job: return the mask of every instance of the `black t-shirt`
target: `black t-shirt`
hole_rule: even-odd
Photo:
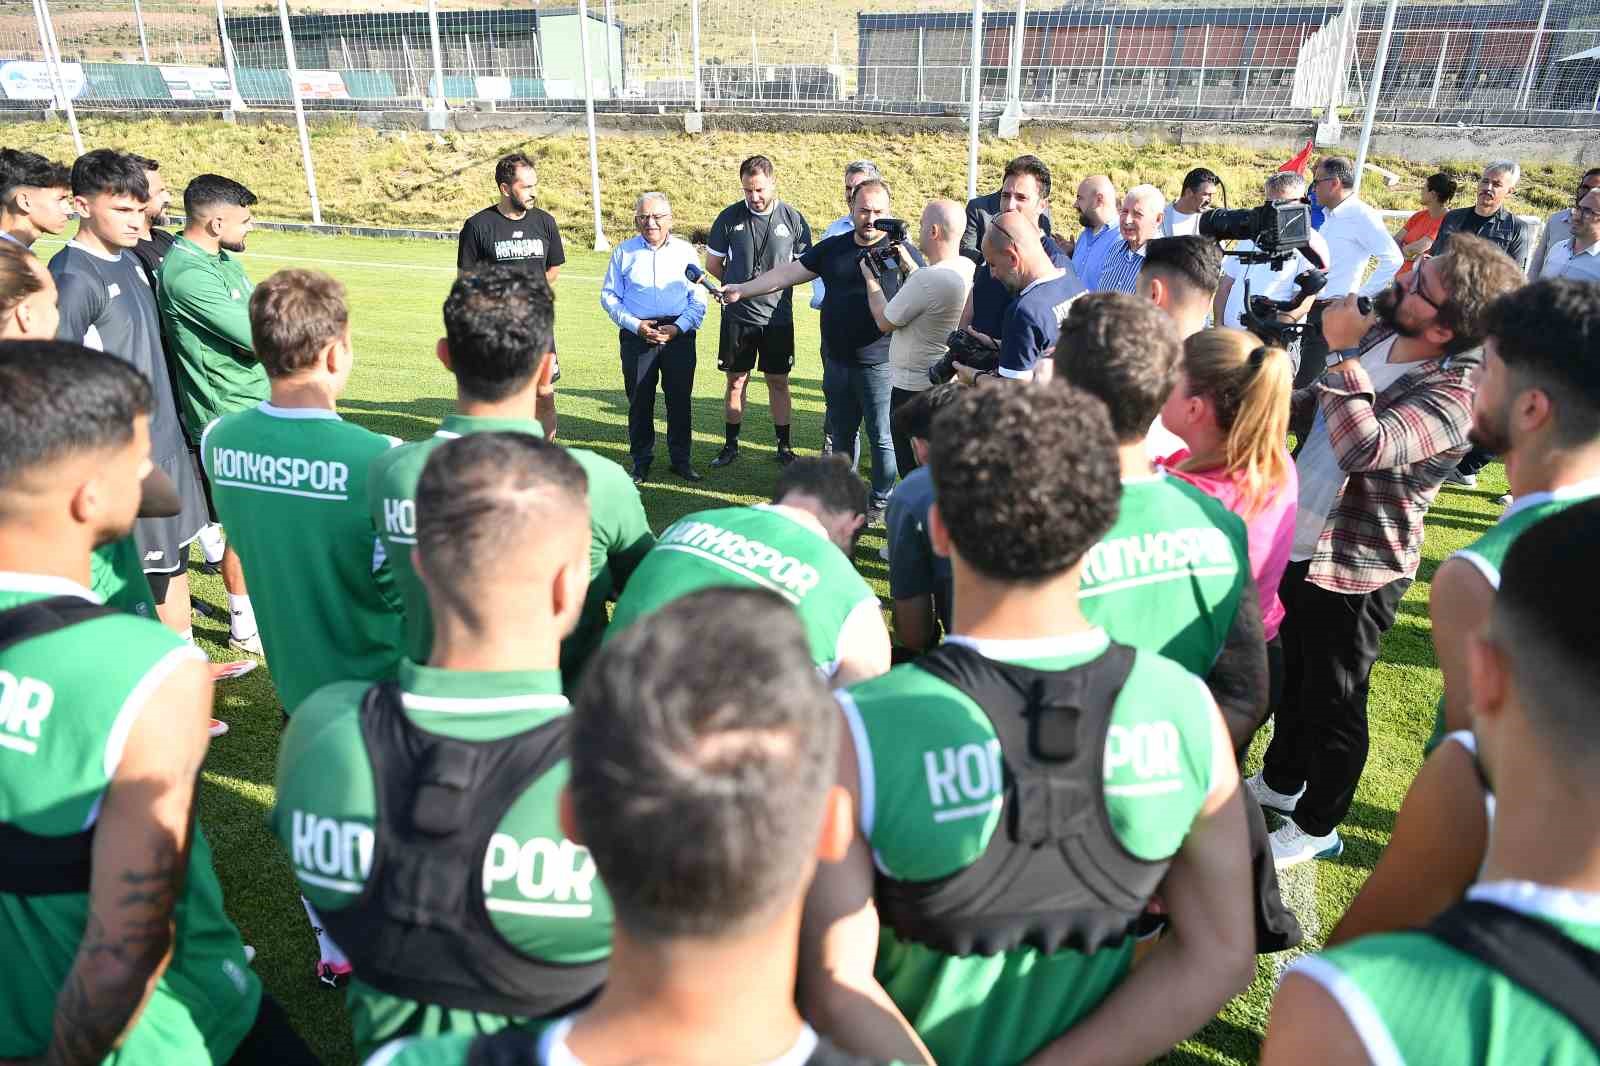
[[[742,200],[723,210],[713,224],[708,238],[707,253],[724,259],[724,283],[743,283],[770,269],[800,258],[811,247],[811,233],[807,222],[798,210],[779,200],[765,216],[753,214]],[[735,321],[751,325],[792,323],[792,289],[786,288],[773,294],[741,300],[725,308],[723,313]]]
[[[157,274],[164,259],[175,242],[174,235],[163,229],[152,227],[150,237],[139,241],[132,251],[144,270],[150,285],[152,292],[158,292]]]
[[[521,266],[529,272],[541,275],[549,268],[562,266],[566,259],[557,223],[550,214],[538,208],[530,208],[521,219],[510,219],[500,212],[495,204],[469,217],[462,229],[458,243],[458,269],[471,270],[490,264],[508,264]]]
[[[1005,314],[1014,296],[1001,282],[993,278],[989,269],[985,263],[975,273],[971,297],[973,308],[972,329],[998,340],[1003,338]],[[1066,269],[1076,277],[1071,258],[1047,233],[1042,239],[1043,247],[1054,265]]]
[[[812,247],[798,259],[805,268],[822,279],[825,287],[820,324],[824,353],[835,360],[870,365],[888,362],[889,336],[880,331],[867,302],[866,285],[858,265],[865,247],[856,244],[853,230],[823,240]],[[886,300],[891,300],[898,291],[903,280],[897,260],[884,268],[879,282]],[[907,241],[906,247],[914,261],[921,266],[926,262],[915,247]],[[888,238],[883,238],[875,247],[885,245]]]

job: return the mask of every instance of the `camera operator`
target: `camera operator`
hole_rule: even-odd
[[[890,222],[890,190],[883,178],[869,178],[857,184],[851,197],[852,230],[814,244],[799,260],[778,266],[749,281],[723,287],[725,305],[784,289],[820,277],[826,282],[821,317],[826,430],[836,453],[853,455],[860,425],[865,418],[872,456],[872,495],[868,525],[880,525],[897,473],[890,427],[890,339],[881,332],[868,304],[865,276],[857,263],[870,253],[880,270],[876,280],[892,301],[905,279],[899,250],[878,221]],[[925,265],[919,250],[904,247],[904,254],[919,266]]]
[[[1008,165],[1004,182],[998,195],[999,209],[986,219],[984,233],[998,215],[1008,212],[1019,212],[1041,231],[1040,242],[1050,260],[1058,267],[1071,268],[1071,255],[1050,236],[1048,225],[1044,223],[1051,188],[1050,171],[1034,156],[1022,156]],[[1002,340],[1004,316],[1015,295],[992,272],[980,257],[968,301],[968,309],[963,315],[963,326],[984,346],[998,350]],[[980,233],[974,246],[981,253],[983,237]]]
[[[867,288],[868,304],[880,330],[891,335],[889,352],[891,371],[891,411],[896,410],[919,393],[932,387],[928,369],[944,357],[948,338],[960,322],[975,268],[960,252],[961,236],[966,224],[960,204],[950,200],[934,200],[925,207],[921,218],[918,245],[929,266],[920,271],[901,245],[901,265],[907,277],[892,302],[886,300],[882,288],[864,260],[860,266]],[[903,478],[919,465],[910,437],[892,430],[898,472]]]
[[[1005,312],[998,366],[992,371],[981,371],[966,364],[956,363],[956,372],[964,384],[975,384],[979,376],[995,376],[1013,380],[1032,381],[1040,359],[1055,346],[1060,327],[1074,300],[1085,292],[1068,260],[1065,266],[1054,263],[1040,243],[1040,233],[1022,212],[1012,211],[995,217],[984,237],[983,248],[987,271],[1014,296]]]
[[[1290,298],[1296,291],[1296,276],[1314,267],[1312,261],[1297,249],[1292,257],[1273,263],[1244,263],[1237,254],[1224,257],[1223,272],[1212,307],[1217,326],[1250,329],[1245,317],[1247,288],[1251,296],[1259,295],[1278,300]],[[1306,196],[1306,182],[1299,173],[1281,172],[1271,176],[1265,183],[1264,194],[1268,204],[1292,203]],[[1322,259],[1325,271],[1333,266],[1327,241],[1314,229],[1310,235],[1312,249]],[[1280,321],[1302,322],[1311,309],[1313,298],[1308,296],[1294,308],[1280,316]],[[1256,251],[1256,245],[1251,239],[1235,242],[1232,251],[1236,253]]]

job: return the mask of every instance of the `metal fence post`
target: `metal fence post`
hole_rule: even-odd
[[[441,114],[448,111],[442,62],[442,54],[437,11],[437,0],[428,0],[427,14],[429,27],[433,72],[436,88],[431,100],[431,110]]]
[[[691,38],[694,111],[698,114],[703,110],[703,103],[701,75],[700,35],[699,0],[691,0]]]
[[[1447,56],[1451,32],[1446,31],[1442,40],[1431,93],[1428,106],[1430,111],[1436,108],[1442,79],[1442,75]]]
[[[56,36],[46,0],[34,0],[36,15],[47,68],[59,106],[64,108],[77,155],[84,154],[84,145],[77,121],[71,89],[67,84]]]
[[[1015,17],[1013,22],[1008,60],[1007,83],[1007,112],[1020,111],[1021,74],[1026,18],[1026,0],[1017,0]]]
[[[584,90],[593,219],[595,234],[593,251],[608,251],[611,246],[604,233],[601,212],[601,190],[599,181],[589,38],[588,0],[579,0],[580,50]]]
[[[981,93],[982,27],[982,0],[973,0],[970,42],[970,73],[967,196],[969,200],[977,196],[978,153],[981,112],[980,99]]]
[[[230,106],[235,110],[245,110],[246,108],[238,82],[236,66],[236,59],[226,25],[226,16],[222,0],[216,0],[216,7],[219,38],[223,55],[223,60],[229,76],[230,86]]]
[[[1208,23],[1204,28],[1202,46],[1202,52],[1196,98],[1196,108],[1202,106],[1203,100],[1204,81],[1209,57],[1209,44],[1211,27]]]
[[[133,6],[135,15],[143,62],[148,66],[151,62],[145,27],[140,0],[133,0]]]
[[[1339,138],[1342,124],[1338,109],[1348,82],[1348,73],[1345,64],[1351,42],[1359,17],[1357,13],[1360,0],[1345,0],[1342,16],[1343,20],[1334,68],[1329,79],[1330,85],[1329,101],[1323,125],[1326,129],[1319,128],[1317,137],[1318,143],[1335,143]]]
[[[1381,88],[1391,42],[1398,0],[1388,0],[1380,37],[1371,84],[1368,88],[1368,100],[1359,140],[1355,165],[1355,186],[1352,194],[1359,194],[1373,126],[1381,92]]]
[[[1520,109],[1528,110],[1533,84],[1535,79],[1534,70],[1538,55],[1540,43],[1546,24],[1550,4],[1550,0],[1544,0],[1539,18],[1533,35],[1532,46],[1520,85]]]
[[[277,5],[300,147],[304,166],[313,224],[321,226],[322,220],[314,167],[302,100],[299,87],[297,66],[287,4],[287,0],[279,0]]]

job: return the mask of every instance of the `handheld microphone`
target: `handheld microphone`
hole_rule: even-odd
[[[691,283],[700,285],[707,289],[713,299],[720,303],[724,300],[720,286],[701,268],[693,264],[688,264],[685,268],[685,276]]]

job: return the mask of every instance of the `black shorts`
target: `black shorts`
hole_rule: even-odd
[[[787,375],[792,370],[795,360],[793,321],[756,325],[739,322],[724,314],[721,319],[718,359],[718,369],[726,373],[745,373],[757,368],[765,375]]]

